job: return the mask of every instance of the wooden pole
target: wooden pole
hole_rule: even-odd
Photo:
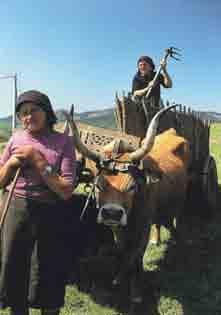
[[[21,168],[18,168],[16,172],[15,176],[13,180],[7,197],[2,214],[0,220],[0,232],[3,226],[4,220],[6,216],[11,200],[16,184],[21,171]]]

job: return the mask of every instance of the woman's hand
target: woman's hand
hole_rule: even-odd
[[[14,152],[14,153],[20,160],[25,161],[32,161],[35,154],[35,152],[34,148],[30,145],[24,145],[24,146],[17,148]]]
[[[35,166],[44,162],[47,162],[44,157],[42,153],[35,149],[30,145],[26,145],[21,147],[20,147],[15,150],[14,153],[16,157],[17,158],[21,161],[24,162],[28,162],[34,165]]]
[[[11,156],[7,162],[8,165],[12,168],[17,168],[22,166],[22,161],[15,155],[17,154],[15,154]]]
[[[165,59],[163,59],[165,58],[161,59],[160,63],[162,70],[166,71],[167,63]]]

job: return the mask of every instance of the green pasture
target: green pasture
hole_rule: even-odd
[[[168,245],[170,234],[165,228],[161,230],[163,242],[160,246],[156,247],[147,248],[144,258],[144,266],[145,270],[144,281],[144,294],[145,300],[140,310],[135,315],[184,315],[221,315],[221,309],[221,218],[219,206],[217,212],[212,218],[204,217],[205,209],[199,209],[195,205],[197,215],[193,215],[189,221],[185,233],[185,242],[177,248]],[[92,295],[84,293],[79,291],[76,286],[68,285],[66,289],[66,302],[61,314],[66,315],[119,315],[128,314],[117,306],[113,306],[110,301],[100,303],[96,302]],[[212,154],[216,160],[219,178],[221,180],[221,125],[215,123],[211,128],[210,146]],[[32,310],[31,314],[36,315],[40,313],[37,310]],[[7,310],[1,314],[8,315]]]
[[[219,181],[220,183],[221,177],[221,124],[214,124],[211,126],[210,137],[210,148],[211,154],[215,157],[217,168]]]

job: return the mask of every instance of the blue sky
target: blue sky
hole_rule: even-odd
[[[118,0],[107,1],[95,0],[88,1],[70,0],[57,1],[47,0],[30,1],[20,0],[0,1],[0,75],[18,73],[18,86],[20,92],[29,89],[38,89],[48,94],[55,108],[66,108],[74,102],[76,111],[83,111],[113,107],[115,92],[130,91],[132,78],[136,71],[136,63],[139,56],[144,54],[152,57],[157,67],[165,49],[170,46],[181,47],[183,56],[181,63],[170,59],[168,63],[168,70],[173,80],[173,89],[162,89],[162,99],[178,102],[191,107],[196,110],[210,110],[221,111],[221,17],[221,0],[173,0],[169,1],[155,0],[138,1]],[[11,113],[13,104],[13,81],[9,79],[0,79],[0,118]]]

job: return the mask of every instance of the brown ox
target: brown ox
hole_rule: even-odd
[[[183,138],[178,136],[174,129],[170,129],[157,136],[156,133],[160,118],[169,108],[157,112],[149,126],[144,140],[141,147],[136,150],[123,141],[117,141],[105,147],[102,156],[97,153],[89,151],[81,142],[74,124],[70,119],[70,124],[72,128],[76,144],[81,152],[97,163],[98,172],[95,178],[95,189],[97,205],[99,212],[97,220],[100,223],[115,227],[116,239],[119,251],[119,262],[118,271],[112,283],[117,284],[126,277],[130,279],[130,288],[131,300],[134,302],[142,302],[142,296],[140,290],[140,277],[142,276],[143,266],[142,261],[147,243],[147,237],[151,224],[157,217],[163,213],[174,232],[175,230],[172,223],[173,216],[178,220],[184,204],[186,193],[188,176],[187,171],[189,160],[189,146],[187,141]]]

